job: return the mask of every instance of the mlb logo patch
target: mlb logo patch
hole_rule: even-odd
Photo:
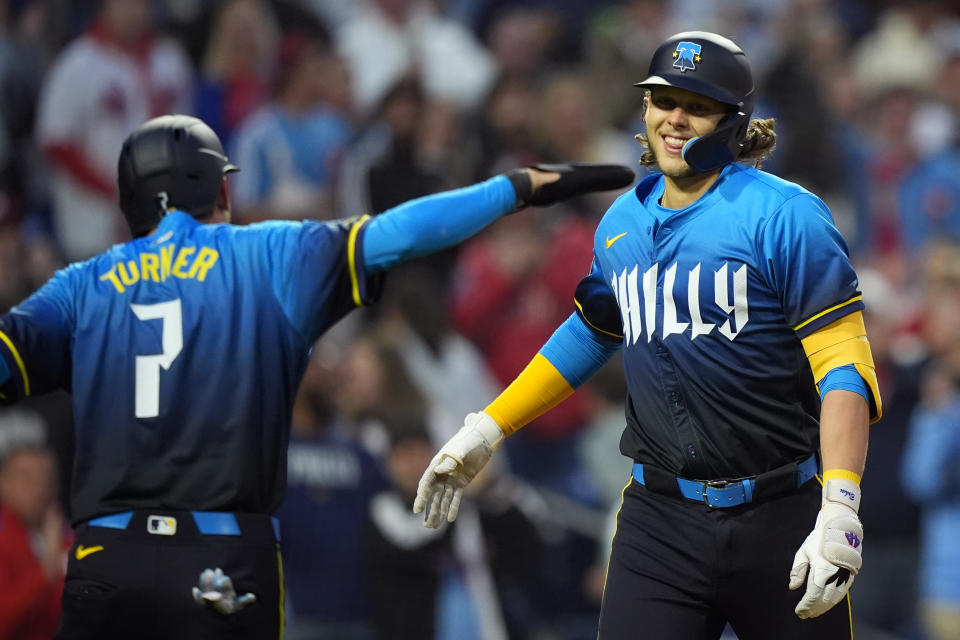
[[[175,518],[167,516],[155,515],[149,515],[147,523],[147,529],[150,534],[171,536],[176,534],[177,526],[177,522]]]
[[[673,55],[674,61],[672,66],[679,69],[682,73],[691,70],[696,70],[696,64],[701,62],[702,45],[690,42],[679,42]]]

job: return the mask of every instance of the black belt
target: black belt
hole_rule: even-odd
[[[640,484],[657,493],[675,496],[679,495],[690,500],[703,503],[712,508],[724,508],[737,506],[755,501],[759,497],[769,497],[795,490],[815,476],[818,470],[818,463],[815,453],[799,463],[795,462],[756,476],[731,480],[703,481],[673,476],[666,471],[637,462],[633,466],[633,478]]]

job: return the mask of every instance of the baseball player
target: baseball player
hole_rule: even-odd
[[[521,169],[466,188],[408,202],[382,214],[328,223],[279,221],[243,227],[231,225],[227,173],[234,170],[213,130],[190,116],[163,116],[141,125],[124,141],[118,164],[120,204],[134,239],[60,271],[32,296],[0,318],[0,400],[6,403],[60,387],[72,391],[76,428],[76,456],[71,487],[71,507],[77,542],[70,552],[59,638],[278,638],[282,633],[283,588],[276,523],[269,515],[281,502],[292,404],[313,342],[345,313],[376,300],[383,271],[397,262],[455,244],[520,206],[544,204],[589,191],[625,187],[634,177],[628,168],[602,165]]]
[[[456,517],[462,491],[507,436],[567,397],[621,348],[629,393],[620,451],[635,461],[618,516],[599,622],[600,639],[717,639],[728,621],[741,639],[848,638],[852,634],[848,591],[860,567],[863,532],[858,513],[869,423],[881,416],[881,404],[861,312],[864,308],[845,244],[824,204],[809,191],[756,169],[776,141],[773,120],[750,120],[755,96],[750,67],[742,50],[727,38],[704,32],[685,32],[669,38],[655,51],[647,78],[637,85],[645,90],[645,163],[659,169],[613,203],[596,229],[593,265],[575,292],[576,309],[508,388],[482,411],[468,415],[461,430],[442,447],[422,477],[414,510],[425,511],[427,527]]]

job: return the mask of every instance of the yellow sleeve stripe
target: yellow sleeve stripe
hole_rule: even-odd
[[[809,360],[815,383],[819,381],[831,370],[839,366],[853,364],[867,385],[873,398],[871,414],[871,422],[876,422],[882,415],[882,403],[872,355],[863,320],[862,312],[857,311],[833,322],[818,330],[801,340],[805,352]]]
[[[621,340],[625,337],[621,334],[616,334],[602,329],[591,323],[587,318],[580,303],[574,297],[574,302],[577,308],[580,312],[579,315],[582,320],[593,330],[616,339]]]
[[[832,479],[843,479],[851,481],[859,485],[861,481],[861,476],[852,471],[840,468],[835,468],[833,469],[825,470],[823,474],[823,483]]]
[[[845,306],[861,300],[863,295],[857,295],[850,299],[827,309],[815,315],[794,327],[793,331],[797,331],[819,318]]]
[[[347,249],[348,255],[348,264],[351,283],[351,288],[354,304],[358,307],[362,307],[366,305],[360,296],[359,279],[357,271],[356,252],[356,240],[360,230],[365,222],[371,217],[368,215],[362,215],[352,226],[349,233]]]
[[[2,331],[0,331],[0,338],[8,348],[12,354],[18,366],[23,380],[24,394],[25,398],[30,396],[30,385],[25,365],[18,351],[8,336]]]
[[[575,391],[552,363],[539,352],[515,379],[485,410],[497,423],[508,436],[558,404],[571,395]]]
[[[856,311],[841,318],[821,328],[802,339],[802,345],[808,357],[834,345],[856,337],[866,336],[866,331],[862,311]]]

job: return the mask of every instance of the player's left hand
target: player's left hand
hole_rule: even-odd
[[[858,514],[860,499],[860,487],[853,481],[842,479],[831,479],[826,482],[823,489],[823,502],[814,528],[795,555],[788,588],[795,590],[806,584],[806,590],[795,611],[800,618],[810,618],[822,615],[845,597],[862,565],[861,557],[863,530]]]
[[[198,585],[192,588],[193,597],[196,603],[203,606],[210,605],[221,614],[226,615],[234,614],[256,601],[256,596],[251,592],[238,597],[232,584],[232,579],[219,568],[213,569],[207,568],[200,574]]]
[[[457,516],[464,489],[483,468],[504,438],[502,428],[486,413],[481,411],[466,415],[463,427],[447,442],[433,458],[419,481],[413,512],[418,514],[426,510],[424,525],[429,528],[438,528],[445,519],[452,523]]]

